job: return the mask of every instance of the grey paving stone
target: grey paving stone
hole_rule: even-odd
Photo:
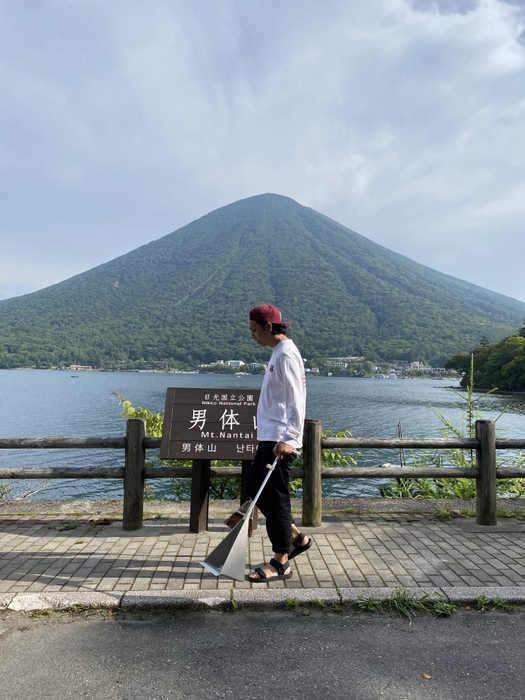
[[[317,588],[318,586],[318,582],[315,576],[301,576],[300,579],[301,583],[304,588]]]
[[[291,581],[264,585],[266,590],[297,591],[299,586],[310,591],[314,588],[329,590],[337,585],[358,590],[378,588],[446,586],[455,590],[469,586],[485,589],[501,585],[515,589],[525,585],[525,532],[468,532],[450,523],[442,523],[425,516],[407,516],[391,513],[387,516],[351,515],[326,517],[322,527],[310,529],[316,545],[297,562],[295,574]],[[194,535],[187,532],[187,518],[167,519],[153,521],[139,533],[123,533],[120,523],[97,529],[89,519],[75,518],[76,531],[57,531],[65,519],[45,517],[35,524],[35,517],[7,520],[4,514],[0,538],[1,563],[0,574],[0,593],[5,596],[15,592],[42,593],[74,591],[86,585],[89,589],[128,591],[133,589],[135,593],[192,590],[220,591],[223,596],[233,588],[251,590],[247,582],[215,581],[204,577],[198,563],[224,536],[222,518],[212,518],[210,533]],[[265,531],[262,527],[250,542],[250,561],[255,567],[272,556]]]
[[[525,525],[513,519],[501,518],[498,521],[496,525],[491,526],[477,525],[475,518],[458,518],[453,520],[453,524],[468,532],[475,533],[485,533],[483,534],[506,532],[525,532]]]

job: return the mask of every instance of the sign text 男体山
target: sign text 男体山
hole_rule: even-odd
[[[165,459],[195,459],[252,460],[257,449],[256,414],[260,390],[222,389],[200,389],[168,388],[167,392],[160,458]]]

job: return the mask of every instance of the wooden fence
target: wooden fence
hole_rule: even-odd
[[[322,421],[308,418],[305,422],[303,457],[303,468],[291,468],[291,478],[302,478],[303,504],[302,522],[305,527],[319,527],[322,522],[322,479],[335,478],[476,478],[476,517],[478,525],[497,525],[496,506],[496,479],[525,478],[525,469],[513,468],[496,468],[496,450],[513,449],[525,449],[525,439],[496,439],[494,421],[476,421],[476,439],[424,438],[322,438]],[[49,438],[0,438],[0,449],[120,449],[125,451],[124,467],[32,467],[0,468],[0,481],[16,479],[113,478],[124,480],[123,530],[136,530],[142,528],[144,500],[144,481],[157,478],[191,478],[190,533],[207,530],[210,478],[241,477],[241,500],[246,500],[249,461],[242,461],[242,467],[212,467],[210,460],[193,460],[193,468],[175,467],[146,467],[146,450],[160,448],[160,438],[150,438],[145,436],[145,422],[140,419],[128,419],[125,437]],[[367,467],[335,468],[322,469],[322,448],[383,449],[463,449],[476,451],[476,468]]]

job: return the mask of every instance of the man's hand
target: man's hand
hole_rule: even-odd
[[[291,454],[295,452],[294,448],[290,445],[283,442],[278,442],[273,449],[273,453],[281,459],[282,459],[286,456]]]

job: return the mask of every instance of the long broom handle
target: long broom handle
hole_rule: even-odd
[[[259,497],[266,485],[279,460],[279,456],[276,456],[272,464],[267,464],[268,473],[258,491],[247,510],[244,516],[244,520],[248,520],[254,508]]]

